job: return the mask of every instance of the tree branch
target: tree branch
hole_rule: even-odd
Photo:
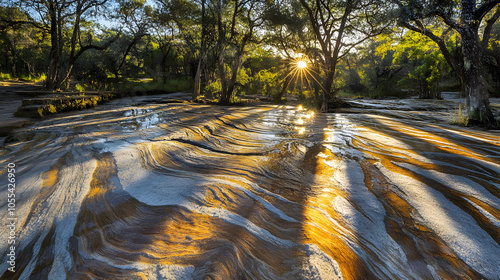
[[[482,4],[475,12],[474,17],[476,21],[482,21],[482,20],[496,5],[500,4],[500,0],[489,0]]]
[[[313,12],[311,8],[305,0],[300,0],[300,2],[302,5],[306,10],[309,16],[310,21],[313,28],[314,33],[315,33],[323,51],[327,53],[328,49],[324,41],[321,39],[322,37],[321,33],[319,29],[318,24],[315,17]]]
[[[459,24],[454,20],[450,17],[445,14],[441,11],[439,10],[435,10],[432,15],[433,15],[441,19],[446,24],[452,28],[458,31],[460,31],[461,28]]]
[[[483,52],[488,47],[488,43],[491,35],[491,31],[494,24],[498,19],[500,16],[500,7],[498,7],[496,11],[492,17],[488,20],[485,22],[487,23],[484,29],[483,34],[482,44]]]
[[[74,63],[84,52],[90,49],[100,50],[104,50],[106,49],[121,36],[121,32],[119,32],[115,37],[111,39],[102,46],[98,46],[94,45],[91,43],[88,45],[81,48],[72,59]]]
[[[420,28],[409,23],[404,21],[400,21],[399,20],[398,25],[406,28],[412,31],[425,35],[437,44],[443,54],[445,58],[448,63],[457,74],[457,75],[461,76],[461,74],[462,74],[458,65],[446,46],[445,41],[441,38],[436,35],[431,31],[429,29],[423,28],[423,25],[419,22],[418,21]]]
[[[18,20],[12,20],[0,19],[0,23],[2,23],[2,25],[0,25],[0,30],[4,30],[10,27],[12,27],[18,25],[22,25],[26,24],[34,26],[34,27],[45,31],[49,31],[50,29],[46,26],[33,21],[26,20],[22,20],[16,21]]]

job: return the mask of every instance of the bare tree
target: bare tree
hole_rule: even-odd
[[[448,63],[461,79],[463,91],[466,97],[466,106],[470,122],[480,124],[486,127],[496,127],[497,125],[489,106],[489,96],[486,81],[484,77],[482,60],[484,52],[487,47],[493,25],[500,16],[500,0],[477,1],[473,0],[439,1],[405,1],[393,0],[399,7],[399,25],[410,30],[420,33],[428,37],[438,45]],[[461,56],[452,55],[446,44],[446,36],[451,29],[460,34],[461,44]],[[440,21],[445,27],[445,32],[439,33],[428,26]]]

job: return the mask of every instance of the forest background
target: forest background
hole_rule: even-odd
[[[342,105],[341,97],[407,97],[417,95],[421,98],[440,98],[441,91],[458,91],[464,97],[470,122],[492,127],[497,126],[488,105],[488,97],[500,97],[500,25],[496,22],[500,15],[500,1],[445,0],[441,1],[355,0],[127,0],[0,0],[0,79],[18,78],[42,83],[47,90],[119,90],[135,88],[193,92],[193,99],[208,98],[223,104],[238,102],[238,96],[251,95],[271,96],[275,102],[284,102],[287,96],[296,95],[302,102],[326,111]]]

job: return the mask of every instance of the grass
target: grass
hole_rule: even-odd
[[[45,81],[46,79],[46,75],[44,74],[43,73],[37,76],[32,76],[31,74],[25,75],[27,74],[23,74],[15,76],[14,76],[8,73],[0,73],[0,80],[11,80],[18,79],[31,82],[38,82]]]
[[[0,79],[12,79],[11,75],[7,73],[0,73]]]
[[[114,94],[110,93],[104,93],[99,95],[93,96],[81,96],[78,98],[73,99],[68,97],[64,98],[53,98],[50,104],[38,108],[35,112],[31,111],[26,111],[18,110],[14,115],[21,117],[42,117],[47,115],[54,114],[67,111],[79,110],[94,107],[101,103],[106,102],[112,99],[118,97]]]
[[[458,109],[453,115],[452,120],[452,124],[458,125],[462,126],[467,127],[469,123],[469,117],[466,113],[465,109],[462,106],[462,104],[460,104]]]

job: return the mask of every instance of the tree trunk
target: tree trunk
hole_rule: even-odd
[[[337,107],[331,105],[336,102],[336,98],[335,95],[332,90],[335,74],[337,56],[336,58],[334,55],[333,59],[331,56],[330,58],[326,60],[327,69],[326,73],[326,77],[324,83],[322,98],[321,111],[326,112],[327,112],[333,107]]]
[[[60,59],[58,51],[58,47],[59,43],[58,44],[57,15],[56,8],[53,3],[50,3],[49,11],[50,21],[50,27],[51,47],[49,57],[49,66],[47,78],[45,88],[49,90],[53,90],[57,88],[58,65]]]
[[[281,101],[289,86],[292,80],[292,76],[291,75],[287,75],[284,80],[282,88],[278,95],[277,94],[276,100],[277,102],[281,102]]]
[[[222,18],[222,0],[217,0],[218,24],[218,50],[219,54],[218,59],[218,65],[219,73],[221,81],[221,90],[219,102],[221,104],[229,104],[229,97],[227,94],[227,83],[225,69],[224,61],[225,41],[225,33],[223,29]]]
[[[206,0],[202,0],[202,26],[201,43],[200,56],[199,60],[196,74],[195,79],[194,89],[193,91],[192,98],[193,100],[197,98],[198,96],[202,94],[201,87],[201,78],[202,72],[204,68],[206,65],[206,27],[205,10]]]
[[[205,41],[202,39],[200,54],[197,70],[195,77],[194,92],[193,90],[192,98],[193,100],[197,98],[201,93],[201,78],[202,70],[204,66],[205,48]]]
[[[469,123],[483,125],[486,127],[496,127],[496,122],[489,107],[489,96],[486,83],[484,77],[482,61],[482,51],[479,40],[477,31],[475,31],[474,26],[470,25],[464,27],[461,33],[462,41],[462,48],[464,60],[464,78],[463,78],[466,100],[466,106],[469,119]]]
[[[227,93],[227,82],[225,70],[224,59],[224,48],[223,43],[220,43],[219,50],[219,56],[218,67],[220,76],[221,84],[221,90],[219,103],[224,104],[228,104],[229,102],[229,97]]]
[[[245,58],[244,59],[244,54],[240,52],[238,52],[237,56],[236,61],[233,66],[231,78],[229,81],[227,89],[228,100],[229,102],[233,94],[236,84],[237,77],[239,70],[242,66]]]
[[[171,48],[170,45],[165,53],[163,50],[165,48],[161,48],[163,53],[161,59],[161,66],[160,64],[161,71],[160,76],[159,74],[162,84],[163,88],[164,87],[167,81],[167,79],[169,75],[169,73],[167,73],[167,58],[170,52]]]

